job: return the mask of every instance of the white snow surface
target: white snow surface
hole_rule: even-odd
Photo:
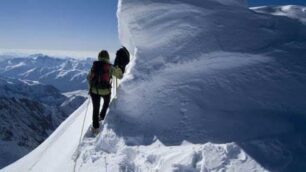
[[[303,171],[306,167],[306,145],[305,121],[306,113],[306,48],[306,26],[298,20],[265,14],[258,14],[247,8],[243,2],[223,0],[214,1],[178,0],[119,0],[118,16],[120,40],[131,52],[133,57],[118,91],[117,97],[112,103],[100,135],[94,138],[90,136],[89,128],[92,110],[89,105],[85,126],[87,131],[79,147],[78,141],[84,116],[87,108],[87,101],[73,114],[39,147],[28,155],[1,171],[7,172],[28,171],[73,171],[73,163],[76,162],[76,171],[121,171],[125,172],[152,171],[168,172],[247,171]]]
[[[97,138],[90,137],[90,131],[86,132],[82,144],[78,145],[79,136],[85,113],[87,112],[84,125],[86,129],[90,126],[91,120],[92,107],[88,105],[88,100],[65,121],[58,128],[48,139],[37,148],[29,154],[12,165],[0,170],[3,171],[42,171],[46,172],[63,171],[73,171],[75,159],[77,164],[76,171],[157,171],[195,171],[200,168],[202,172],[211,169],[227,169],[232,171],[241,170],[256,170],[265,171],[259,166],[243,151],[236,145],[232,143],[226,144],[214,144],[210,143],[202,144],[193,144],[186,142],[178,146],[166,146],[157,140],[153,144],[147,145],[127,146],[122,138],[118,137],[112,130],[107,129],[103,130]],[[137,138],[130,138],[133,140],[137,140]],[[76,156],[80,153],[80,156]]]
[[[305,6],[293,5],[285,5],[283,6],[266,6],[252,7],[251,9],[257,12],[266,14],[270,14],[278,16],[283,16],[299,20],[305,24],[306,24],[306,8]]]
[[[4,168],[2,171],[48,171],[67,171],[73,167],[72,158],[73,152],[77,147],[77,145],[80,133],[80,129],[82,125],[83,117],[85,112],[84,111],[88,105],[87,101],[58,127],[57,130],[52,133],[52,135],[37,148],[29,154],[20,160],[15,163],[14,166],[9,166],[8,168]],[[90,122],[89,117],[86,121],[86,127],[88,127]]]

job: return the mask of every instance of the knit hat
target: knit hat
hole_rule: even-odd
[[[105,50],[103,50],[99,53],[98,58],[99,61],[104,60],[109,60],[109,53]]]

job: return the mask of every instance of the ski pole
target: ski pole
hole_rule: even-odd
[[[81,133],[78,144],[77,148],[78,150],[82,139],[84,129],[86,117],[87,115],[89,104],[91,99],[90,99],[88,95],[88,99],[89,99],[87,103],[87,105],[85,113],[83,120],[82,128],[81,129]],[[76,170],[76,163],[78,158],[80,154],[80,152],[78,151],[75,159],[74,162],[73,172],[77,171]]]

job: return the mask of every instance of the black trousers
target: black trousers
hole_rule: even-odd
[[[99,115],[100,107],[101,97],[102,97],[104,101],[103,103],[103,107],[101,113],[100,111],[100,116],[101,120],[104,120],[107,110],[109,106],[111,94],[105,95],[106,96],[101,96],[96,94],[90,93],[91,97],[93,106],[93,115],[92,119],[93,121],[93,127],[95,128],[99,128]]]

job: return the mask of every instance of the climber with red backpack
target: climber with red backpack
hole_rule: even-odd
[[[125,67],[129,62],[129,53],[124,46],[117,51],[116,56],[115,65],[110,64],[109,59],[109,53],[105,50],[101,51],[98,56],[98,61],[94,61],[91,69],[89,73],[87,78],[89,85],[89,94],[91,97],[93,108],[93,116],[92,118],[93,122],[92,127],[93,133],[97,133],[100,125],[98,121],[104,120],[110,102],[111,96],[111,92],[112,84],[111,86],[112,79],[112,75],[119,79],[123,78],[123,74]],[[99,113],[100,109],[100,105],[101,97],[103,98],[103,106],[101,112]],[[123,49],[126,53],[121,53]]]

